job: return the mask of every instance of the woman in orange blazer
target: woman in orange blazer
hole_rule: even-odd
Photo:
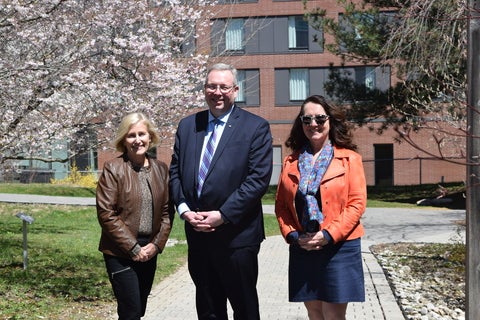
[[[314,94],[304,101],[298,116],[295,120],[286,144],[293,152],[285,158],[277,189],[275,211],[282,235],[290,245],[289,272],[289,302],[304,302],[310,320],[345,319],[348,302],[363,302],[365,298],[360,238],[365,233],[360,219],[366,208],[366,184],[361,156],[355,152],[356,146],[352,141],[351,131],[346,121],[345,112],[328,104],[323,97]]]

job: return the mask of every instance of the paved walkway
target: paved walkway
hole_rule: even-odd
[[[347,312],[347,319],[373,320],[377,319],[392,320],[403,320],[404,318],[386,279],[382,269],[369,249],[372,244],[391,242],[434,242],[443,243],[453,241],[465,241],[464,231],[457,228],[455,221],[465,219],[465,210],[431,209],[420,207],[418,209],[376,208],[368,208],[362,219],[366,229],[366,234],[362,240],[362,251],[366,290],[366,301],[362,303],[350,303]],[[303,303],[288,303],[287,291],[288,247],[281,236],[273,236],[267,238],[262,244],[259,256],[259,273],[258,288],[261,316],[262,320],[308,320]],[[196,319],[194,298],[195,289],[188,273],[187,266],[183,265],[178,271],[162,281],[153,289],[144,320],[183,320]],[[0,194],[0,202],[46,203],[59,204],[96,205],[93,198],[79,198]],[[264,213],[273,215],[273,206],[264,206]]]
[[[350,303],[347,310],[347,320],[373,320],[377,319],[392,320],[403,320],[404,318],[382,269],[369,249],[372,244],[386,242],[443,242],[456,241],[464,239],[464,234],[458,231],[454,222],[465,218],[465,211],[458,210],[398,209],[369,208],[362,219],[367,232],[362,241],[363,266],[365,275],[366,299],[364,303]],[[308,319],[303,303],[288,303],[287,273],[288,267],[288,247],[281,236],[273,236],[266,239],[262,244],[259,256],[259,273],[258,288],[261,316],[262,320],[304,320]],[[144,320],[166,319],[171,320],[196,319],[194,295],[195,289],[188,273],[187,267],[183,266],[176,273],[165,279],[153,289]],[[264,206],[266,214],[273,213],[273,206]]]
[[[287,273],[288,263],[288,248],[281,236],[268,237],[263,243],[259,257],[259,270],[258,291],[260,303],[261,320],[308,319],[303,303],[288,303]],[[154,288],[150,297],[145,320],[167,319],[172,320],[196,319],[194,298],[195,288],[188,274],[187,266],[183,266],[177,272],[166,279]],[[404,319],[381,268],[368,249],[364,249],[363,253],[366,289],[366,303],[353,303],[349,305],[347,312],[347,319],[358,319],[373,320],[377,319],[400,320]],[[233,319],[231,309],[229,318]]]

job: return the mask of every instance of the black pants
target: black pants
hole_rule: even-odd
[[[137,262],[127,259],[120,258],[104,254],[104,259],[112,288],[117,301],[117,311],[119,320],[138,320],[145,314],[147,302],[152,286],[156,269],[157,260],[157,256],[146,262]]]
[[[258,275],[258,254],[260,245],[246,247],[230,249],[226,248],[208,248],[189,250],[188,264],[191,277],[196,287],[196,306],[198,319],[203,320],[211,319],[220,320],[227,320],[227,298],[232,307],[235,320],[256,320],[260,319],[258,297],[256,287]]]

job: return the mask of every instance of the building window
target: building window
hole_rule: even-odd
[[[239,89],[238,88],[237,98],[236,96],[235,102],[245,102],[246,99],[245,98],[246,94],[245,89],[245,70],[237,70],[237,85]]]
[[[290,69],[289,87],[290,101],[302,101],[307,98],[309,91],[309,74],[308,69]]]
[[[275,106],[297,106],[307,97],[312,94],[317,94],[333,100],[341,100],[342,96],[337,96],[337,94],[343,95],[350,92],[352,88],[362,84],[365,90],[378,90],[383,93],[390,88],[391,75],[390,66],[371,66],[331,68],[327,67],[321,68],[296,68],[294,69],[282,68],[275,69]],[[342,81],[336,81],[337,77],[332,80],[332,71],[338,74]],[[344,84],[339,88],[336,86],[332,88],[332,81],[334,85]]]
[[[274,185],[278,184],[278,181],[281,173],[283,156],[282,158],[282,147],[281,145],[279,146],[274,146],[272,147],[273,155],[273,169],[270,182],[270,185]]]
[[[237,71],[237,84],[239,88],[236,99],[235,100],[235,104],[241,107],[258,107],[260,104],[260,74],[259,69],[241,69]]]
[[[365,76],[364,83],[365,87],[369,90],[374,90],[376,86],[375,67],[365,67]]]
[[[244,19],[232,19],[227,22],[225,36],[225,45],[227,51],[243,51],[244,27]]]
[[[289,50],[308,50],[308,23],[304,20],[302,16],[289,16],[288,19],[288,42]]]
[[[197,31],[196,27],[191,25],[186,25],[185,28],[187,31],[183,41],[179,44],[179,49],[183,57],[188,57],[195,54],[196,50],[196,39],[195,34],[196,36]]]
[[[355,42],[354,46],[358,48],[360,46],[368,46],[369,42],[369,39],[364,37],[365,30],[377,30],[377,32],[386,32],[382,29],[391,28],[395,28],[395,23],[397,23],[396,12],[392,11],[386,11],[376,14],[372,14],[364,12],[349,15],[339,14],[340,30],[345,38],[346,39],[352,37]],[[342,41],[340,48],[342,52],[348,52],[347,44]]]
[[[215,56],[222,55],[242,54],[249,55],[281,53],[279,54],[302,53],[318,53],[323,52],[323,31],[312,28],[301,16],[281,16],[259,17],[246,17],[230,19],[213,19],[210,33],[211,49],[211,54]]]

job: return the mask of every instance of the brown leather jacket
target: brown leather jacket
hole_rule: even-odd
[[[137,236],[140,220],[140,210],[141,192],[137,176],[126,156],[122,155],[105,163],[97,185],[96,198],[97,216],[102,229],[99,250],[104,253],[124,258],[130,258],[130,251],[137,243]],[[168,168],[166,164],[155,159],[150,159],[151,178],[150,183],[153,202],[153,230],[149,241],[156,245],[161,252],[165,247],[171,228],[168,183]]]

